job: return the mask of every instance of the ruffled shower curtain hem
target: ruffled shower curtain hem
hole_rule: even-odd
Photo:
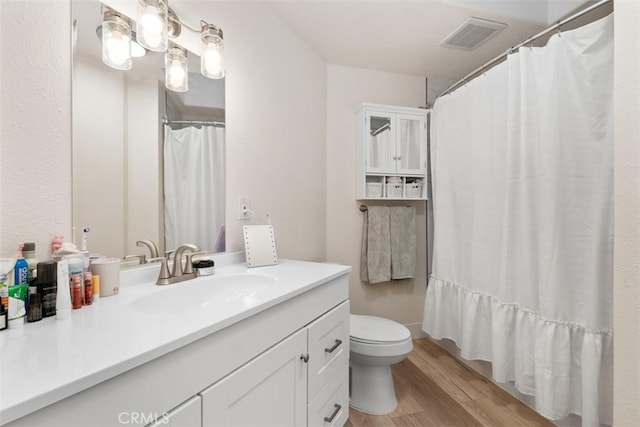
[[[613,342],[611,329],[592,330],[580,324],[550,320],[537,313],[515,304],[506,303],[488,294],[470,290],[451,282],[431,277],[428,286],[422,329],[435,339],[449,338],[461,349],[461,357],[470,360],[480,360],[492,362],[492,379],[501,383],[513,381],[516,389],[524,394],[536,397],[535,406],[538,412],[549,419],[558,420],[572,414],[582,415],[583,425],[597,425],[601,422],[612,424],[612,403],[611,399]]]

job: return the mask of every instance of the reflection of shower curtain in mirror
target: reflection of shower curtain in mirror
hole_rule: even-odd
[[[224,128],[205,126],[201,128],[190,127],[174,130],[165,124],[164,153],[165,238],[165,248],[169,251],[184,243],[196,244],[203,250],[212,251],[220,228],[224,224],[225,178],[224,161],[225,155]]]

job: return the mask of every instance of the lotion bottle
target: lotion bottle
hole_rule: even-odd
[[[57,262],[57,284],[56,307],[56,319],[63,320],[69,318],[71,314],[71,300],[68,263],[67,259],[62,259]]]

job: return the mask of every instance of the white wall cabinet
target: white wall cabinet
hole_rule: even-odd
[[[426,199],[427,150],[428,126],[428,110],[413,108],[371,104],[362,104],[356,112],[357,128],[356,157],[357,198],[360,200],[385,198],[390,199]]]

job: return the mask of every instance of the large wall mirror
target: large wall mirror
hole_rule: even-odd
[[[161,254],[183,243],[194,243],[204,250],[215,252],[224,251],[225,197],[225,110],[224,79],[211,79],[201,76],[199,56],[188,51],[189,71],[189,91],[173,92],[165,88],[165,53],[147,52],[143,57],[134,57],[131,71],[121,71],[106,66],[101,59],[102,46],[96,30],[103,23],[102,4],[97,1],[78,0],[71,3],[75,29],[73,63],[73,224],[77,242],[83,229],[88,227],[88,249],[93,253],[121,258],[130,254],[145,254],[146,249],[135,242],[149,239],[158,245]]]

